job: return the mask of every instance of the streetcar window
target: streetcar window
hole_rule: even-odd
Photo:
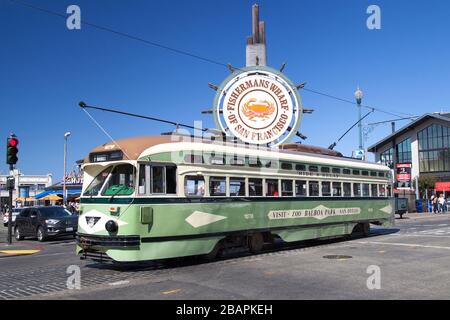
[[[343,185],[343,192],[344,196],[349,197],[351,196],[351,183],[348,183],[344,182]]]
[[[363,197],[368,197],[370,195],[369,191],[370,189],[369,184],[363,184],[362,187]]]
[[[245,160],[241,158],[236,157],[229,159],[229,164],[233,166],[244,166],[245,164]]]
[[[309,171],[312,172],[318,172],[318,167],[316,166],[309,166]]]
[[[98,194],[102,187],[105,181],[112,169],[112,167],[108,167],[95,177],[93,181],[88,186],[83,194],[85,196],[95,196]]]
[[[309,181],[309,196],[319,196],[319,182],[317,181]]]
[[[371,196],[374,197],[378,197],[378,185],[376,184],[372,184],[371,187]]]
[[[361,171],[361,174],[364,176],[368,176],[369,174],[369,172],[367,171]]]
[[[248,159],[248,163],[249,167],[255,167],[259,168],[263,166],[262,165],[261,161],[257,158],[253,157],[249,157]]]
[[[353,186],[353,195],[356,197],[360,197],[361,195],[361,184],[357,183],[354,183]]]
[[[351,170],[349,169],[343,169],[343,174],[350,175],[351,174]]]
[[[185,195],[188,196],[200,196],[200,197],[204,196],[205,190],[205,181],[203,176],[186,176],[185,181]]]
[[[352,173],[354,175],[360,175],[360,171],[358,170],[353,170]]]
[[[150,192],[150,166],[148,165],[141,164],[139,170],[138,193],[142,195]]]
[[[172,166],[168,166],[164,169],[166,169],[166,193],[169,194],[176,194],[176,184],[177,180],[176,173],[176,167]]]
[[[210,159],[210,163],[213,165],[224,165],[225,163],[225,161],[223,157],[211,157]]]
[[[379,195],[380,197],[384,197],[386,194],[385,185],[380,184],[379,187]]]
[[[240,196],[244,196],[246,195],[245,188],[245,178],[230,178],[230,196],[233,197]]]
[[[165,190],[164,185],[164,167],[160,166],[152,166],[152,189],[151,193],[158,194],[164,193]]]
[[[373,171],[371,171],[370,174],[370,176],[375,177],[377,176],[377,172]]]
[[[333,192],[333,196],[338,196],[338,197],[342,196],[342,187],[340,182],[333,182],[332,184]]]
[[[122,164],[114,167],[107,181],[102,195],[107,196],[129,195],[133,194],[135,186],[134,184],[135,174],[135,169],[132,165],[128,164]]]
[[[285,162],[281,163],[281,169],[286,170],[292,170],[292,164],[290,163],[283,163]]]
[[[210,180],[210,196],[226,196],[226,178],[224,177],[211,177]]]
[[[255,179],[249,178],[248,182],[249,186],[249,196],[263,196],[262,179]]]
[[[278,180],[268,179],[267,178],[265,182],[266,186],[266,196],[271,197],[278,197],[279,195]]]
[[[341,169],[339,168],[332,168],[332,173],[336,174],[340,174],[341,173]]]
[[[322,182],[322,196],[331,196],[331,183],[329,182]]]
[[[185,157],[184,161],[187,163],[191,163],[200,164],[204,163],[204,161],[203,156],[199,155],[189,154],[188,153]]]
[[[390,197],[392,196],[392,189],[391,185],[388,185],[387,188],[387,196]]]
[[[295,183],[296,196],[307,196],[307,182],[302,180],[296,180]]]
[[[290,197],[293,196],[293,181],[291,180],[282,180],[281,183],[282,196]]]
[[[329,173],[330,172],[330,168],[328,167],[321,167],[321,172],[324,173]]]
[[[267,168],[273,168],[275,167],[275,163],[269,160],[262,160],[262,165]]]
[[[306,171],[306,166],[301,164],[296,164],[295,166],[295,170],[300,171]]]
[[[385,173],[383,172],[378,172],[378,176],[381,177],[385,177]]]

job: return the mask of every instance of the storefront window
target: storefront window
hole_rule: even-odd
[[[421,172],[435,172],[450,171],[450,127],[434,124],[418,132],[419,156],[419,166]]]

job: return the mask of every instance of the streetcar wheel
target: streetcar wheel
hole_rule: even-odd
[[[208,261],[212,261],[216,259],[218,255],[221,248],[221,245],[219,241],[214,247],[212,251],[210,253],[200,256],[204,259]]]
[[[37,230],[37,237],[38,241],[43,242],[46,240],[45,232],[43,228],[41,227],[40,226]]]
[[[358,223],[354,228],[352,234],[352,236],[357,236],[355,237],[362,236],[369,236],[370,234],[370,224],[368,223]]]
[[[19,228],[20,227],[16,227],[14,230],[15,239],[18,241],[20,241],[24,239],[24,238],[21,234]]]
[[[260,233],[253,233],[249,238],[249,248],[252,253],[256,253],[260,252],[263,248],[264,242],[263,235]]]

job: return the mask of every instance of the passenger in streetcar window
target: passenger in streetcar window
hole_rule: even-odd
[[[197,194],[195,195],[200,196],[204,196],[205,191],[204,184],[199,183],[197,191]]]

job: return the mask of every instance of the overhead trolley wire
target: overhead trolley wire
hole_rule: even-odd
[[[90,22],[83,19],[81,23],[96,29],[112,33],[116,35],[140,42],[149,45],[170,51],[174,53],[186,56],[209,63],[229,68],[230,65],[186,51],[165,45],[123,32],[119,31]],[[63,14],[44,8],[19,0],[7,0],[13,3],[38,11],[65,19],[67,19],[67,15]],[[336,100],[354,105],[358,105],[353,101],[329,94],[315,90],[302,87],[302,90]],[[399,112],[397,114],[371,106],[361,105],[362,107],[377,111],[381,113],[392,115],[398,118],[403,118],[399,114],[414,116],[411,114]],[[242,69],[232,67],[233,69],[242,71]]]

